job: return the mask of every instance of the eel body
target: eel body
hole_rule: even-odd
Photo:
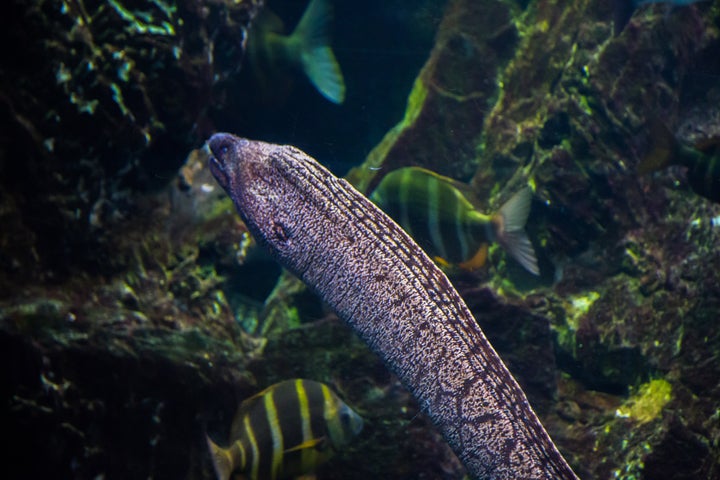
[[[242,219],[258,242],[268,248],[280,263],[308,285],[351,326],[411,392],[475,479],[573,479],[577,478],[544,429],[522,391],[481,330],[473,316],[445,275],[400,227],[347,182],[338,178],[298,148],[247,140],[228,134],[216,134],[207,142],[211,152],[209,166],[216,179],[233,200]]]

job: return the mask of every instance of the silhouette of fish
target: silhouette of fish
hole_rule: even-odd
[[[687,177],[688,183],[695,192],[704,197],[720,204],[720,146],[711,141],[704,149],[694,148],[680,143],[666,125],[659,121],[654,121],[651,125],[651,132],[650,137],[652,141],[651,147],[647,154],[641,159],[637,169],[638,173],[643,174],[657,171],[672,165],[678,165],[687,167]]]
[[[251,67],[259,83],[267,90],[266,95],[272,95],[282,80],[287,78],[288,69],[301,70],[317,90],[328,100],[336,104],[343,104],[345,97],[345,84],[341,70],[330,46],[330,28],[333,16],[332,7],[328,0],[312,0],[309,4],[293,32],[289,35],[283,35],[283,21],[267,8],[261,11],[250,29],[247,47]]]

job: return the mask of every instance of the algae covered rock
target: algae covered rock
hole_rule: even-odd
[[[676,8],[656,4],[639,6],[623,31],[613,35],[613,1],[501,3],[509,17],[494,15],[513,33],[510,50],[497,57],[492,81],[461,83],[474,75],[459,63],[444,63],[442,74],[437,73],[438,58],[453,58],[453,24],[453,11],[464,11],[469,25],[473,8],[493,2],[456,2],[450,6],[433,52],[410,95],[406,116],[354,174],[355,184],[371,190],[383,173],[407,164],[418,164],[465,181],[470,165],[475,169],[471,182],[478,198],[487,199],[489,211],[526,183],[536,190],[528,228],[540,258],[541,279],[526,278],[499,250],[491,250],[489,271],[452,276],[470,305],[487,296],[472,286],[486,281],[490,292],[515,309],[512,318],[537,318],[552,330],[555,344],[530,355],[549,367],[542,390],[529,390],[530,400],[582,478],[689,478],[696,474],[707,479],[717,475],[717,409],[720,402],[715,383],[720,365],[713,361],[698,363],[700,358],[718,359],[719,338],[708,330],[719,314],[720,289],[717,217],[718,206],[698,196],[688,187],[681,170],[664,171],[652,176],[640,176],[634,171],[640,159],[653,147],[651,121],[662,118],[685,143],[714,140],[720,127],[713,101],[718,96],[720,37],[717,5],[709,1]],[[653,382],[667,382],[673,393],[652,418],[624,415],[618,405]],[[527,325],[504,332],[492,331],[502,306],[480,302],[474,312],[494,344],[503,345],[525,332]],[[448,109],[442,106],[467,97],[438,94],[440,85],[452,85],[488,104],[471,122],[461,102]],[[519,350],[503,353],[521,384],[533,367],[512,361]],[[476,67],[487,63],[479,49],[466,48]],[[449,143],[462,144],[447,161]],[[628,437],[626,429],[643,424]]]
[[[0,110],[7,126],[0,135],[0,350],[5,366],[1,384],[13,450],[26,476],[106,477],[212,478],[203,434],[227,432],[236,403],[277,380],[304,375],[333,384],[368,421],[366,433],[334,465],[349,478],[462,478],[462,467],[393,377],[298,281],[285,275],[253,246],[233,207],[207,173],[199,146],[213,129],[212,117],[235,120],[232,77],[241,62],[244,33],[260,1],[12,0],[5,8]],[[715,1],[672,8],[657,4],[639,6],[621,33],[613,34],[613,1],[449,1],[433,47],[409,94],[405,115],[348,179],[369,193],[385,172],[415,164],[467,182],[491,212],[522,185],[529,184],[535,193],[528,229],[540,261],[541,277],[530,277],[494,246],[485,270],[448,273],[562,450],[582,478],[716,478],[719,464],[720,293],[719,206],[693,194],[680,167],[638,176],[635,167],[655,142],[647,123],[659,117],[687,145],[714,139],[720,131],[720,11]],[[334,470],[322,470],[319,478],[337,478]]]
[[[409,97],[404,119],[388,133],[369,155],[364,167],[382,167],[389,170],[409,165],[421,165],[445,175],[470,175],[476,162],[475,148],[482,136],[483,122],[497,92],[496,76],[516,44],[518,33],[511,19],[510,8],[505,2],[494,0],[484,0],[476,2],[450,2],[439,28],[434,48],[415,82]],[[379,179],[371,181],[362,170],[349,173],[349,179],[363,191],[375,185]]]
[[[170,194],[146,198],[147,221],[125,225],[114,244],[115,253],[128,256],[119,263],[130,266],[127,271],[99,276],[79,271],[71,280],[54,284],[25,285],[0,297],[0,350],[6,366],[0,379],[4,399],[3,416],[9,419],[5,426],[13,441],[7,453],[13,458],[10,478],[56,476],[71,478],[171,476],[206,479],[209,468],[203,429],[225,419],[216,412],[233,411],[239,399],[252,394],[256,381],[246,368],[249,362],[263,351],[264,342],[241,331],[222,289],[223,280],[215,265],[203,260],[205,253],[219,247],[228,252],[235,243],[226,238],[234,232],[243,235],[233,214],[222,211],[190,216],[177,198],[188,193],[173,187],[176,209],[170,208]]]
[[[71,0],[31,1],[11,0],[4,6],[2,34],[3,67],[0,72],[3,130],[0,134],[0,162],[3,212],[16,227],[2,232],[3,253],[0,262],[20,277],[42,274],[62,275],[71,268],[67,259],[98,267],[96,257],[105,255],[103,228],[131,213],[134,192],[165,186],[181,165],[188,151],[200,144],[214,130],[207,114],[209,103],[218,103],[226,88],[222,81],[238,69],[242,59],[243,32],[259,5],[256,1]]]

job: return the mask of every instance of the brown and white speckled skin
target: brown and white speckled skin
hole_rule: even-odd
[[[398,225],[344,180],[338,178],[297,148],[246,140],[227,134],[216,134],[209,141],[211,171],[232,198],[240,214],[257,241],[267,247],[282,265],[299,277],[338,313],[383,360],[417,399],[423,411],[432,419],[473,477],[481,479],[577,479],[553,443],[527,401],[526,396],[485,337],[467,307],[443,273]]]

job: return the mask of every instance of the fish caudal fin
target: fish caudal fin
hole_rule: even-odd
[[[532,196],[530,188],[524,188],[516,194],[501,207],[493,222],[495,226],[495,235],[498,243],[527,270],[536,275],[540,274],[534,249],[524,229],[529,213]]]
[[[301,46],[300,51],[300,60],[303,70],[311,82],[325,98],[336,104],[343,104],[345,97],[345,85],[342,73],[330,45],[330,28],[333,15],[329,0],[312,0],[292,35]]]
[[[663,122],[656,120],[651,123],[649,137],[652,143],[648,152],[641,160],[637,168],[638,174],[644,174],[654,172],[668,167],[671,163],[677,146],[677,142],[673,134]]]
[[[206,435],[206,440],[208,445],[216,474],[216,478],[219,480],[229,480],[233,470],[232,458],[229,451],[220,447],[216,444]]]
[[[343,104],[345,96],[345,87],[341,71],[332,51],[329,46],[313,49],[308,53],[303,55],[302,59],[305,72],[318,91],[327,99],[336,104]]]

